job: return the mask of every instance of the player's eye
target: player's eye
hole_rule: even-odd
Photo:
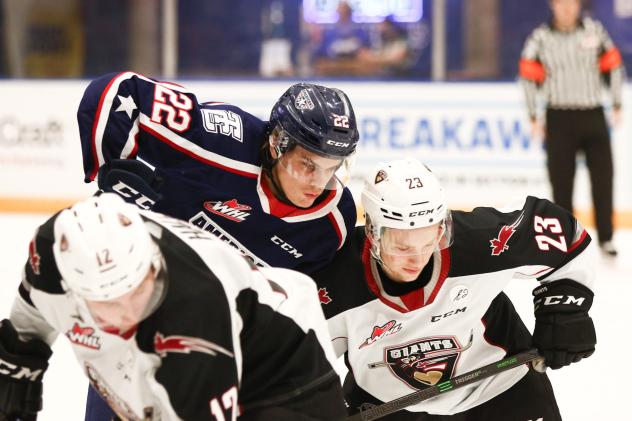
[[[315,165],[312,161],[304,159],[303,161],[302,159],[302,166],[304,170],[308,172],[312,172],[315,171],[316,166]]]

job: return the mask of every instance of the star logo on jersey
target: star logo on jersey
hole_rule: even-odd
[[[157,354],[163,358],[167,356],[167,353],[175,353],[188,354],[192,352],[196,352],[203,353],[215,356],[219,353],[223,354],[233,359],[233,353],[218,345],[200,338],[174,335],[170,336],[163,336],[160,332],[156,332],[154,339],[154,348]]]
[[[65,333],[65,334],[72,343],[91,349],[95,350],[99,350],[101,346],[100,342],[100,338],[95,334],[95,329],[91,327],[83,327],[79,325],[79,323],[75,322],[72,328]]]
[[[40,266],[41,258],[37,251],[35,239],[32,239],[29,245],[29,263],[33,271],[36,275],[40,275]]]
[[[370,336],[357,348],[361,349],[374,343],[378,340],[386,336],[399,332],[401,329],[401,323],[397,323],[394,319],[380,326],[374,326]]]
[[[387,173],[383,170],[379,170],[376,175],[375,177],[374,184],[378,184],[383,181],[386,180],[387,176]]]
[[[300,110],[314,110],[314,104],[312,100],[309,95],[308,89],[304,89],[296,96],[295,103],[295,107]]]
[[[137,107],[131,95],[129,95],[126,97],[120,96],[122,95],[117,95],[118,99],[119,99],[120,103],[119,107],[115,110],[115,112],[119,112],[124,111],[128,116],[131,120],[133,112]]]
[[[458,340],[454,337],[439,336],[415,340],[406,344],[385,348],[386,361],[382,363],[372,363],[373,367],[385,365],[401,380],[414,388],[419,390],[433,386],[442,381],[448,380],[452,377],[461,349]]]
[[[319,288],[318,292],[319,298],[321,304],[328,304],[333,300],[329,297],[327,289],[323,287],[324,288]]]
[[[523,211],[519,216],[515,222],[510,225],[506,225],[501,228],[499,232],[498,237],[490,240],[490,245],[492,249],[491,254],[493,256],[497,256],[509,249],[508,242],[515,232],[517,227],[520,223],[525,215]]]
[[[233,199],[226,201],[210,201],[204,202],[204,208],[213,213],[221,216],[238,223],[243,222],[250,214],[248,211],[252,209],[250,206],[238,203],[237,199]]]

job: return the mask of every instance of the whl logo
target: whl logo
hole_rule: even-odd
[[[242,222],[251,214],[247,211],[253,209],[249,206],[238,203],[236,199],[225,201],[208,201],[204,203],[204,208],[209,211],[218,215],[222,216],[235,222]]]
[[[95,330],[91,327],[81,327],[76,321],[73,326],[70,330],[66,332],[66,335],[72,343],[92,349],[99,350],[101,346],[100,342],[100,338],[94,334]]]
[[[510,225],[506,225],[501,228],[497,238],[490,240],[490,245],[492,249],[491,256],[497,256],[509,249],[508,242],[515,232],[517,227],[520,223],[524,217],[524,213],[521,213],[516,221]]]
[[[394,320],[392,320],[381,326],[374,326],[371,334],[369,338],[365,339],[365,341],[360,345],[358,349],[368,346],[372,344],[378,340],[386,336],[399,332],[401,329],[401,323],[398,323]]]

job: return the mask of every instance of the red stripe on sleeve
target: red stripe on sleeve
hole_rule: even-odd
[[[113,83],[113,82],[124,73],[120,73],[113,77],[110,81],[102,93],[99,102],[94,118],[92,130],[92,137],[91,141],[92,145],[92,154],[94,163],[92,171],[89,177],[90,181],[94,181],[95,178],[98,172],[99,166],[98,158],[96,148],[96,132],[102,108],[105,98]]]

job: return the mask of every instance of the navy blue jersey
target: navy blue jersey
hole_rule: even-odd
[[[139,159],[154,167],[156,174],[163,178],[162,197],[154,206],[153,210],[190,222],[216,235],[236,247],[258,265],[284,267],[310,273],[327,263],[344,243],[356,220],[356,210],[350,191],[340,185],[310,209],[302,209],[282,203],[275,197],[262,174],[261,148],[266,145],[267,123],[235,106],[214,102],[199,103],[193,93],[176,84],[156,81],[132,72],[106,75],[92,82],[85,91],[78,113],[86,183],[95,180],[100,166],[113,159]]]

